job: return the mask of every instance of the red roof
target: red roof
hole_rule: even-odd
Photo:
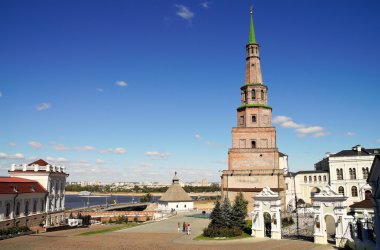
[[[47,190],[40,184],[36,181],[17,177],[0,177],[0,194],[4,194],[29,193],[47,193]]]
[[[34,164],[41,166],[46,166],[50,164],[45,161],[41,159],[38,160],[27,165],[29,166],[36,165]]]
[[[357,202],[350,206],[350,208],[368,208],[366,209],[370,208],[368,209],[372,208],[373,210],[373,205],[371,200],[369,199],[364,200],[359,202]]]

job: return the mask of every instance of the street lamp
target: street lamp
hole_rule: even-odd
[[[292,178],[293,178],[294,189],[295,203],[296,219],[296,226],[297,234],[297,238],[299,238],[299,222],[298,209],[297,211],[298,207],[298,202],[296,190],[295,179],[295,174],[294,177],[290,171],[289,173],[291,177]]]

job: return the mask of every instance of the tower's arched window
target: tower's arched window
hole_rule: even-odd
[[[317,181],[317,177],[316,176],[312,176],[315,178],[313,178],[315,183]]]
[[[309,176],[309,182],[312,182],[312,178],[313,177]]]
[[[16,216],[19,216],[20,214],[20,202],[17,202],[16,205]]]
[[[357,197],[358,195],[358,191],[356,186],[353,186],[351,189],[351,193],[352,197]]]
[[[245,90],[244,93],[244,101],[247,101],[248,100],[247,96],[247,92]]]
[[[326,182],[327,180],[327,178],[325,174],[323,177],[323,181]]]
[[[264,100],[264,92],[265,91],[261,90],[261,99]]]
[[[256,142],[257,141],[253,140],[251,142],[251,148],[256,148]]]
[[[10,203],[7,203],[6,205],[6,209],[5,218],[9,218],[10,216],[11,211],[10,207]]]
[[[256,123],[257,122],[257,118],[256,115],[252,115],[252,123]]]
[[[356,170],[357,169],[353,168],[352,173],[352,179],[356,179]]]
[[[25,204],[25,209],[24,214],[26,217],[29,213],[29,201],[26,201]]]
[[[256,92],[253,88],[251,91],[251,96],[252,100],[255,100],[256,98]]]
[[[322,181],[321,176],[318,176],[318,181],[321,182]]]
[[[307,176],[304,176],[304,181],[306,184],[307,180]]]
[[[344,196],[344,189],[341,185],[338,189],[338,193],[340,194],[343,194]]]

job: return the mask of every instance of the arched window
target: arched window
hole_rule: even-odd
[[[45,209],[45,203],[43,199],[41,199],[40,204],[40,210],[42,213]]]
[[[341,185],[338,189],[338,193],[340,194],[343,194],[344,196],[344,189]]]
[[[252,100],[255,100],[256,98],[256,92],[253,88],[251,91],[251,96]]]
[[[362,168],[363,175],[363,179],[367,179],[368,178],[369,170],[368,168]]]
[[[324,174],[323,179],[323,181],[326,182],[327,180],[327,178]]]
[[[312,178],[313,177],[309,176],[309,182],[312,182]]]
[[[247,96],[247,92],[245,90],[244,93],[244,101],[247,101],[248,100]]]
[[[6,209],[5,218],[9,218],[10,216],[11,211],[10,207],[10,203],[7,203],[6,205]]]
[[[317,177],[315,176],[313,176],[314,182],[316,182],[317,181]]]
[[[265,91],[261,90],[261,99],[264,100],[264,92]]]
[[[356,186],[353,186],[351,189],[351,193],[352,197],[357,197],[358,195],[358,191]]]
[[[343,169],[337,169],[337,180],[343,180]]]
[[[24,214],[26,217],[29,213],[29,201],[26,201],[25,204],[25,209]]]
[[[304,181],[306,184],[307,180],[307,176],[304,176]]]
[[[351,168],[349,168],[349,173],[350,179],[353,179],[353,173]]]
[[[16,205],[16,216],[19,216],[20,214],[20,202],[17,202]]]
[[[318,176],[318,181],[321,182],[322,180],[321,176]]]
[[[37,211],[37,200],[34,200],[33,203],[33,213],[36,213]]]
[[[340,180],[340,169],[336,169],[337,179],[338,180]]]
[[[340,175],[341,179],[339,180],[343,180],[344,178],[343,173],[343,169],[341,167],[340,171]]]
[[[357,169],[353,168],[352,173],[352,179],[356,179],[356,170]]]
[[[252,123],[256,123],[257,122],[257,118],[256,115],[252,115]]]

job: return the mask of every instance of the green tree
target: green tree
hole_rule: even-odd
[[[231,226],[235,226],[241,228],[243,231],[246,223],[245,220],[246,219],[248,210],[247,209],[248,201],[244,199],[243,195],[241,192],[236,195],[234,203],[232,207],[231,216]]]
[[[227,196],[225,198],[221,207],[221,214],[223,219],[222,222],[222,227],[227,228],[231,227],[232,225],[232,209],[230,201]]]
[[[217,200],[215,206],[210,215],[210,218],[211,222],[210,222],[208,227],[213,227],[220,228],[224,225],[223,220],[222,214],[221,205],[219,200]]]
[[[140,198],[140,202],[152,202],[153,197],[152,196],[149,192],[148,193]]]

